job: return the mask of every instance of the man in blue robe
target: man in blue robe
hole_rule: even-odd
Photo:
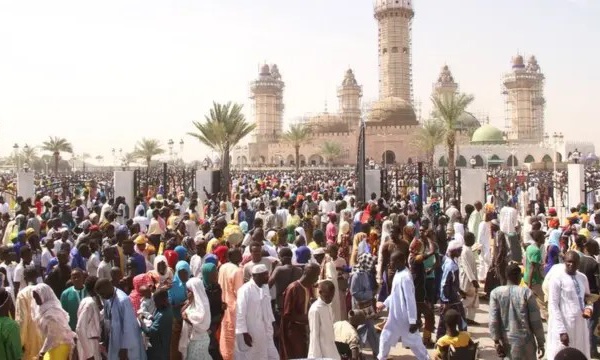
[[[140,327],[135,314],[132,303],[127,295],[122,291],[114,287],[109,279],[99,279],[95,286],[96,292],[104,299],[105,307],[105,317],[109,323],[109,336],[108,359],[147,360],[146,353],[144,347]]]

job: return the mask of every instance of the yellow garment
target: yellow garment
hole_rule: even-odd
[[[586,228],[584,228],[580,230],[578,235],[582,235],[586,237],[587,241],[588,240],[591,238],[591,234],[589,230]]]
[[[43,360],[67,360],[70,358],[71,348],[69,345],[65,344],[61,344],[45,353]]]
[[[21,343],[26,345],[24,350],[22,359],[37,359],[41,348],[42,348],[43,342],[39,329],[32,316],[33,312],[32,304],[34,303],[32,295],[33,287],[28,285],[19,292],[16,299],[15,312],[15,321],[19,324],[20,330],[20,335]]]
[[[211,254],[214,248],[215,248],[221,244],[222,243],[219,239],[215,238],[214,238],[210,240],[207,245],[207,251],[206,249],[207,254]]]
[[[436,344],[435,355],[439,357],[443,352],[447,352],[447,350],[451,345],[455,348],[460,348],[467,347],[471,339],[469,333],[465,331],[460,331],[457,337],[452,337],[448,335],[444,335],[444,336],[437,340]]]
[[[121,246],[117,246],[117,250],[119,257],[119,266],[122,272],[122,274],[126,274],[126,258],[125,254],[124,254]]]
[[[315,242],[313,241],[309,243],[308,246],[310,249],[315,250],[319,248],[320,246]]]

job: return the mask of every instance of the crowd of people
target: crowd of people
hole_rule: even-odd
[[[44,192],[31,199],[16,198],[13,207],[0,197],[0,359],[126,359],[362,359],[368,351],[378,359],[386,359],[399,341],[419,359],[475,359],[479,346],[468,330],[472,327],[488,327],[499,358],[532,359],[545,355],[548,360],[598,358],[596,329],[600,318],[598,244],[595,239],[600,229],[600,203],[589,211],[584,204],[573,208],[566,219],[560,219],[535,185],[526,184],[529,178],[508,188],[506,201],[475,202],[460,209],[456,200],[449,199],[445,208],[438,193],[429,190],[422,205],[415,189],[382,197],[372,193],[366,202],[356,201],[354,174],[344,171],[302,173],[262,172],[232,174],[231,192],[210,194],[203,189],[204,202],[196,192],[165,193],[151,189],[134,199],[114,198],[101,189],[77,188],[71,194]],[[478,323],[475,318],[480,301],[490,301],[489,324]]]

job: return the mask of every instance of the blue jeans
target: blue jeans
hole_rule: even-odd
[[[358,327],[357,331],[362,345],[366,344],[368,343],[372,350],[374,356],[377,357],[379,350],[379,336],[376,331],[373,320],[369,319],[370,320],[366,320],[364,324]]]
[[[593,313],[591,318],[588,323],[590,331],[590,345],[591,349],[590,354],[595,355],[593,354],[598,354],[597,345],[598,347],[598,337],[594,333],[595,329],[599,322],[600,316],[600,303],[596,302],[593,306]]]

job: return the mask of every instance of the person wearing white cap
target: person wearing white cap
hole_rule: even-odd
[[[238,291],[236,318],[236,330],[235,328],[236,339],[235,360],[251,360],[258,359],[279,360],[279,355],[273,341],[273,329],[272,324],[275,320],[271,306],[271,298],[268,286],[269,272],[268,268],[263,264],[258,264],[251,267],[252,279],[240,287]]]
[[[456,310],[461,316],[463,320],[459,327],[461,331],[466,331],[465,312],[463,307],[460,287],[460,283],[458,259],[461,255],[463,246],[462,240],[453,240],[448,243],[446,255],[442,268],[442,275],[440,289],[440,301],[441,305],[440,312],[440,318],[436,334],[438,339],[445,335],[446,327],[443,319],[446,311],[452,309]]]

